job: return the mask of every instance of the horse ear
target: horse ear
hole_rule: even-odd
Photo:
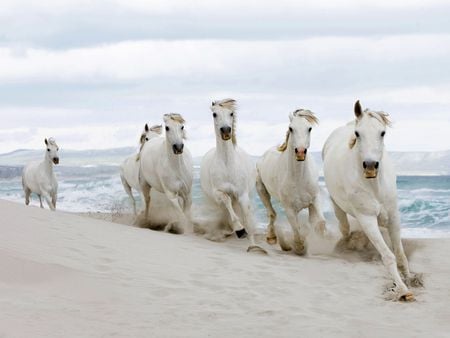
[[[45,137],[45,144],[48,145],[48,141]]]
[[[359,100],[358,99],[355,103],[354,108],[354,112],[357,119],[359,119],[362,115],[362,108]]]
[[[214,106],[215,105],[215,101],[212,101],[211,105]]]
[[[145,131],[148,132],[149,130],[148,124],[146,122],[145,127]]]

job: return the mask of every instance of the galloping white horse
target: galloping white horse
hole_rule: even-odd
[[[305,208],[309,208],[309,220],[318,233],[325,234],[325,220],[320,208],[319,197],[318,174],[313,158],[307,155],[307,151],[310,145],[310,137],[313,126],[319,122],[310,110],[298,109],[289,116],[290,122],[285,141],[280,147],[268,150],[256,165],[258,173],[256,186],[260,197],[267,211],[269,219],[267,242],[271,244],[276,243],[277,239],[275,228],[276,213],[271,203],[271,195],[280,201],[283,207],[294,234],[294,242],[293,249],[297,254],[302,255],[306,253],[306,245],[304,236],[300,233],[301,227],[298,217],[299,212]],[[292,249],[283,239],[282,234],[278,232],[281,246],[284,251]]]
[[[59,148],[58,146],[53,138],[45,139],[46,151],[44,160],[30,163],[24,167],[22,177],[22,184],[25,195],[25,204],[29,206],[30,200],[30,196],[32,192],[37,194],[39,198],[41,208],[43,208],[42,197],[45,199],[50,209],[55,211],[56,205],[58,184],[53,169],[53,165],[59,164],[59,158],[58,154]]]
[[[347,214],[355,217],[364,232],[381,255],[384,264],[395,281],[395,291],[399,299],[409,301],[415,298],[400,276],[398,269],[402,272],[407,282],[412,281],[407,259],[405,255],[400,236],[400,222],[397,204],[396,177],[393,167],[383,142],[387,126],[391,125],[386,113],[373,111],[367,109],[363,111],[359,101],[353,106],[356,120],[335,130],[328,138],[323,148],[324,174],[326,183],[344,239],[349,236],[349,225]],[[387,227],[393,247],[394,255],[386,243],[380,231],[379,226]]]
[[[192,198],[191,193],[193,178],[193,173],[192,158],[190,152],[184,148],[185,131],[184,126],[185,121],[181,115],[177,114],[164,114],[165,132],[165,138],[153,138],[146,142],[141,150],[140,169],[140,186],[144,197],[145,205],[145,217],[147,220],[150,206],[150,193],[152,189],[165,194],[177,212],[177,220],[168,224],[165,229],[166,231],[181,232],[184,230],[179,227],[179,222],[183,223],[182,228],[191,222],[191,212]]]
[[[228,233],[236,232],[239,237],[247,231],[250,243],[249,250],[257,249],[262,250],[260,247],[256,246],[254,236],[254,222],[251,207],[251,198],[250,193],[255,184],[255,167],[248,154],[238,147],[236,143],[236,112],[235,99],[225,99],[212,103],[211,110],[213,115],[216,137],[216,148],[211,149],[204,157],[202,161],[200,179],[202,189],[207,199],[215,208],[218,214],[226,211],[226,217],[220,223],[228,228]],[[212,228],[204,231],[212,231]]]
[[[120,175],[123,186],[131,201],[133,208],[135,216],[136,214],[136,204],[135,199],[132,193],[132,188],[139,192],[140,192],[139,176],[140,164],[140,153],[145,143],[151,139],[158,136],[162,134],[162,125],[155,125],[149,128],[147,123],[145,125],[144,130],[141,135],[140,140],[140,148],[139,153],[130,156],[121,164],[120,169]]]

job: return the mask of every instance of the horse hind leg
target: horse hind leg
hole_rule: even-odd
[[[131,187],[122,175],[121,176],[121,180],[125,191],[129,197],[129,200],[130,198],[132,204],[133,210],[135,216],[137,215],[135,198],[133,196]]]
[[[25,200],[25,204],[28,205],[29,205],[30,201],[31,190],[28,188],[24,186]]]
[[[348,221],[347,214],[335,203],[333,199],[331,199],[334,209],[337,220],[338,218],[339,224],[339,228],[343,237],[343,238],[347,238],[349,236],[350,232],[350,226]]]
[[[275,230],[275,223],[277,215],[271,203],[271,197],[259,174],[256,181],[256,188],[259,196],[262,202],[266,209],[269,220],[268,229],[267,233],[266,238],[267,243],[272,244],[276,244],[277,240],[277,236]]]
[[[39,199],[40,203],[40,208],[45,208],[43,206],[41,194],[38,194]]]
[[[318,196],[317,195],[313,202],[309,207],[309,220],[310,224],[314,227],[315,232],[323,237],[327,234],[326,223],[323,214],[320,208],[320,205]]]

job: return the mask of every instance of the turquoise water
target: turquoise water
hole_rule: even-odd
[[[450,236],[450,176],[401,176],[397,178],[399,207],[401,215],[402,228],[408,236],[421,237]],[[117,166],[88,166],[84,167],[57,167],[57,173],[59,184],[58,209],[76,212],[96,211],[103,212],[109,212],[120,209],[126,212],[131,210],[129,206],[128,199],[121,184]],[[18,202],[24,203],[20,177],[20,168],[0,168],[0,198]],[[324,182],[321,177],[320,181],[322,202],[322,206],[326,219],[332,223],[336,223]],[[267,222],[265,211],[255,192],[255,210],[256,218],[260,226],[264,226]],[[196,166],[194,174],[193,201],[197,204],[202,203],[202,195],[199,183],[199,170]],[[38,202],[35,198],[31,202],[37,206]],[[279,210],[279,206],[274,206]]]

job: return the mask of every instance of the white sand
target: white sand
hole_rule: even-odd
[[[425,289],[414,289],[417,299],[414,303],[384,301],[383,290],[390,281],[380,261],[363,262],[356,255],[345,258],[329,255],[314,254],[304,258],[281,252],[275,246],[267,256],[246,253],[247,240],[231,240],[224,243],[214,243],[193,235],[172,235],[59,212],[55,213],[0,200],[0,337],[98,337],[109,336],[132,337],[331,337],[389,337],[441,337],[450,335],[450,240],[438,239],[408,241],[412,271],[425,273]]]

